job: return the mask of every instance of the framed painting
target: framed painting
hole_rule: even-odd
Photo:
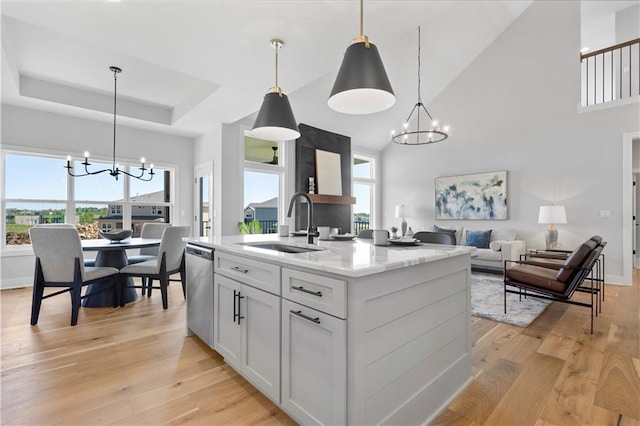
[[[435,179],[435,205],[436,219],[485,220],[501,220],[508,219],[507,198],[507,171],[502,171],[491,172],[438,178]]]

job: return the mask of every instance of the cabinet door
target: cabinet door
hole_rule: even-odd
[[[240,283],[222,276],[216,273],[214,281],[214,349],[224,357],[226,362],[237,369],[240,369],[240,361],[242,340],[241,325],[238,324],[237,313],[239,307],[237,294],[241,291],[241,287]]]
[[[241,305],[242,345],[242,372],[245,376],[249,380],[265,394],[276,402],[280,402],[280,297],[243,284],[241,291],[242,299]]]
[[[282,406],[302,424],[346,424],[346,321],[284,299],[282,303]]]

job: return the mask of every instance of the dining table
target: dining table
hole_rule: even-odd
[[[82,247],[83,251],[96,251],[95,267],[110,267],[121,269],[129,264],[126,250],[137,249],[149,247],[155,247],[160,245],[161,239],[149,238],[129,238],[122,240],[110,240],[102,238],[96,239],[82,240]],[[109,291],[104,291],[109,284],[109,281],[98,281],[88,285],[87,292],[89,296],[83,299],[83,307],[110,307],[114,305],[113,297],[113,292]],[[129,276],[123,286],[123,297],[124,303],[135,301],[137,297],[136,289],[131,287],[133,284],[133,279]]]

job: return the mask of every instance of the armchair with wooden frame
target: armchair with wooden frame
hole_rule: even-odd
[[[593,334],[594,305],[596,306],[595,314],[597,315],[597,298],[594,304],[594,295],[598,294],[593,277],[589,278],[590,286],[583,285],[584,281],[588,278],[595,262],[605,246],[592,240],[587,240],[569,255],[562,264],[556,264],[531,260],[505,261],[504,274],[504,305],[505,315],[507,311],[507,293],[517,294],[520,296],[540,298],[569,304],[587,307],[591,308],[591,318],[590,329]],[[572,299],[576,291],[590,293],[590,302],[577,301]]]

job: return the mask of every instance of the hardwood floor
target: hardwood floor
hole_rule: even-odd
[[[44,300],[38,327],[29,327],[31,288],[0,291],[2,347],[0,424],[27,424],[295,424],[292,420],[230,368],[219,355],[194,337],[185,338],[185,305],[180,286],[173,284],[170,288],[169,309],[163,312],[159,294],[130,303],[123,308],[81,308],[78,326],[70,327],[70,300],[64,295]],[[474,380],[433,423],[439,425],[548,425],[583,424],[640,425],[640,276],[636,270],[633,287],[608,286],[602,314],[595,319],[593,336],[589,334],[589,314],[586,308],[553,303],[533,324],[524,329],[473,317],[472,328]]]

